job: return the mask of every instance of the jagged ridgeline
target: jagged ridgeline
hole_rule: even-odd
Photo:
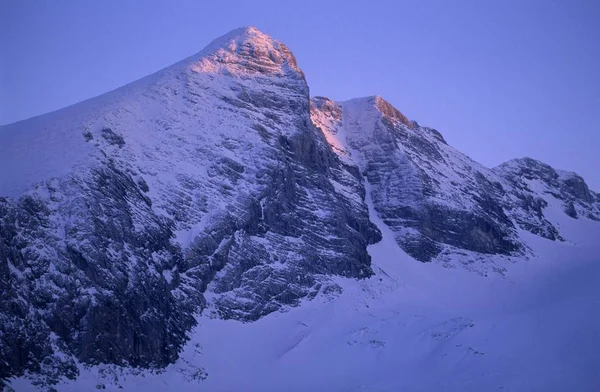
[[[199,312],[210,312],[217,317],[251,321],[319,294],[340,291],[330,277],[365,278],[373,274],[367,246],[378,242],[382,235],[368,217],[367,190],[377,213],[392,230],[400,247],[418,261],[460,264],[480,274],[501,270],[488,256],[527,257],[530,252],[518,234],[521,229],[549,239],[562,240],[560,230],[544,215],[545,195],[550,193],[573,219],[599,219],[600,195],[590,191],[580,177],[529,159],[512,161],[492,170],[484,167],[447,145],[440,133],[411,121],[379,96],[339,102],[320,97],[311,100],[305,78],[288,47],[253,28],[242,28],[221,37],[198,54],[132,84],[62,110],[0,128],[0,378],[37,373],[40,383],[51,384],[63,376],[77,377],[77,363],[161,368],[177,359]]]

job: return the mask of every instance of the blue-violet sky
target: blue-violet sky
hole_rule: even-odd
[[[337,100],[379,94],[410,118],[440,131],[449,143],[490,168],[512,158],[530,156],[560,168],[581,173],[592,189],[600,192],[600,127],[596,118],[600,111],[600,0],[487,0],[357,1],[266,1],[42,0],[0,0],[0,125],[52,111],[103,93],[143,77],[201,50],[211,40],[237,27],[251,25],[289,45],[306,75],[312,95],[324,95]]]

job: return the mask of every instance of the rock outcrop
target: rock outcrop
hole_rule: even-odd
[[[563,201],[565,213],[574,218],[580,216],[598,220],[598,205],[596,195],[588,189],[582,178],[574,174],[558,171],[545,164],[530,159],[514,160],[491,170],[475,162],[449,145],[438,131],[410,121],[389,103],[376,96],[336,103],[324,97],[314,97],[312,108],[313,121],[324,133],[333,150],[349,165],[355,165],[371,186],[371,194],[376,211],[396,235],[397,242],[408,254],[421,261],[448,261],[470,265],[476,260],[486,262],[482,255],[500,255],[525,258],[529,250],[518,234],[519,228],[552,240],[563,240],[558,230],[543,214],[547,196]],[[475,266],[475,270],[485,274],[486,266]]]

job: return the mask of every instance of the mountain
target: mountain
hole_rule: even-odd
[[[387,264],[403,258],[453,269],[463,267],[478,278],[506,275],[510,265],[527,262],[539,256],[529,234],[560,243],[572,240],[559,223],[565,218],[585,228],[600,226],[600,195],[589,190],[582,178],[528,158],[511,161],[490,170],[449,146],[439,132],[410,120],[379,96],[340,102],[310,95],[306,80],[289,48],[252,27],[233,30],[195,55],[134,83],[68,108],[0,128],[0,354],[2,379],[19,377],[40,388],[78,377],[86,369],[164,369],[185,359],[195,336],[199,318],[249,323],[291,310],[310,299],[333,301],[346,295],[349,281],[367,282],[369,290],[398,287],[380,264],[374,264],[374,252],[385,243]],[[206,379],[203,363],[194,363],[190,379]]]
[[[449,145],[438,131],[409,120],[389,103],[377,96],[337,103],[323,97],[317,97],[312,100],[312,117],[315,124],[322,129],[332,149],[342,160],[358,168],[372,188],[371,194],[377,213],[392,230],[398,243],[404,251],[416,259],[425,262],[436,260],[446,263],[462,263],[483,273],[489,269],[486,265],[492,260],[489,255],[513,256],[521,258],[529,254],[527,246],[519,236],[519,229],[553,240],[562,240],[559,229],[546,218],[543,211],[547,204],[542,195],[549,193],[562,202],[564,211],[573,218],[581,217],[600,221],[600,196],[590,191],[582,178],[575,174],[556,170],[547,165],[529,158],[511,161],[493,169],[489,169],[475,162]]]

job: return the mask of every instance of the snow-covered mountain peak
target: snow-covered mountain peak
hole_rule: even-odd
[[[436,130],[416,124],[378,95],[338,102],[322,97],[310,99],[308,85],[289,48],[255,28],[245,27],[227,33],[193,56],[124,87],[58,111],[0,128],[0,365],[0,390],[4,378],[28,374],[36,385],[47,387],[82,372],[95,371],[103,380],[124,367],[181,369],[187,383],[205,379],[204,364],[215,381],[215,352],[229,353],[227,339],[216,339],[203,325],[193,333],[218,347],[200,360],[188,362],[187,353],[205,354],[198,341],[189,341],[194,325],[219,318],[253,321],[278,310],[289,311],[310,299],[332,303],[341,294],[362,310],[364,298],[411,298],[396,290],[410,287],[436,270],[416,262],[433,262],[448,268],[463,267],[483,276],[508,272],[506,267],[536,254],[529,240],[575,242],[579,239],[569,227],[594,228],[600,218],[600,195],[589,190],[581,177],[524,157],[489,170],[447,144]],[[275,341],[276,351],[245,343],[254,353],[271,353],[284,362],[309,345],[321,346],[304,321],[279,330],[301,332],[292,341]],[[342,347],[354,350],[362,339],[372,349],[381,350],[387,345],[361,326]],[[427,333],[437,340],[473,325],[456,317]],[[442,273],[434,291],[445,294],[443,287],[452,287]],[[366,308],[379,309],[373,300]]]
[[[218,38],[198,53],[146,77],[102,95],[57,111],[24,121],[0,127],[0,169],[0,192],[0,196],[17,196],[34,185],[54,177],[66,176],[77,166],[84,168],[105,154],[98,141],[107,141],[104,129],[111,129],[124,139],[116,154],[132,153],[147,158],[156,145],[167,144],[165,128],[176,137],[188,141],[187,148],[190,152],[197,141],[201,145],[208,142],[195,140],[192,144],[190,138],[218,139],[224,135],[237,138],[243,135],[241,123],[228,113],[248,110],[254,115],[259,112],[268,118],[266,124],[286,132],[293,132],[295,127],[283,124],[294,119],[293,112],[308,112],[308,88],[302,72],[297,66],[294,56],[286,46],[253,27],[247,27],[234,30]],[[196,116],[206,117],[204,125],[208,130],[200,133],[196,124]],[[218,114],[222,108],[221,99],[232,105],[224,115]],[[151,125],[142,127],[137,123],[148,121]],[[30,163],[14,167],[14,161]],[[212,122],[221,116],[218,126]],[[180,161],[181,167],[189,167]]]
[[[410,120],[390,103],[378,95],[375,95],[337,102],[325,97],[315,97],[311,99],[312,106],[311,115],[313,123],[322,130],[330,145],[343,157],[349,157],[351,149],[359,150],[376,139],[387,140],[392,140],[395,134],[399,132],[407,137],[410,136],[412,141],[420,140],[419,145],[424,143],[437,145],[437,143],[448,144],[437,130],[421,126],[416,122]],[[354,164],[360,164],[356,160]]]
[[[563,211],[572,218],[583,217],[594,220],[600,220],[600,195],[590,190],[583,178],[575,173],[556,169],[545,163],[531,158],[526,157],[508,161],[494,168],[493,172],[505,179],[514,187],[531,191],[535,191],[543,195],[551,195],[561,201]]]
[[[535,159],[528,157],[524,157],[518,158],[511,159],[499,165],[498,167],[503,167],[507,168],[511,167],[513,168],[520,167],[539,168],[537,169],[546,168],[550,168],[550,166],[545,163]]]
[[[74,369],[74,358],[83,362],[123,364],[146,367],[172,364],[195,322],[194,316],[208,307],[211,313],[227,318],[254,320],[279,309],[295,305],[323,290],[336,290],[330,276],[364,278],[373,274],[367,247],[381,238],[369,216],[360,175],[340,164],[310,120],[309,89],[288,48],[251,27],[226,34],[197,54],[131,84],[66,109],[0,128],[0,292],[7,288],[0,305],[0,361],[10,358],[9,368],[0,365],[0,378],[29,369],[59,350],[51,347],[54,336],[75,348],[65,350],[68,359],[51,368]],[[33,318],[6,326],[13,313],[27,314],[31,308]],[[31,343],[23,347],[15,337],[25,335]],[[7,341],[18,342],[15,351],[6,352]],[[20,358],[35,358],[29,363],[20,362]],[[37,339],[32,331],[43,330]],[[63,300],[75,308],[62,307]]]
[[[583,179],[575,174],[557,170],[544,163],[528,158],[513,160],[491,170],[480,165],[447,144],[439,132],[410,121],[389,103],[377,95],[336,103],[321,97],[313,99],[312,120],[323,132],[327,140],[339,157],[348,164],[359,166],[369,183],[375,208],[396,235],[399,245],[408,253],[420,261],[469,259],[468,263],[478,258],[477,254],[500,254],[520,257],[527,248],[518,236],[518,228],[552,240],[561,239],[558,228],[544,215],[543,209],[550,204],[557,204],[569,217],[599,220],[597,194],[589,190]],[[487,268],[482,266],[475,269],[481,271]]]
[[[380,96],[375,96],[374,99],[376,108],[386,117],[392,119],[399,121],[403,124],[410,128],[414,128],[414,124],[403,114],[391,104]]]
[[[379,95],[373,95],[375,96],[370,96],[352,99],[347,101],[341,102],[342,105],[363,111],[368,111],[379,116],[382,116],[390,120],[397,121],[412,129],[416,125],[391,104]]]
[[[190,67],[194,72],[202,72],[228,74],[239,76],[254,74],[276,75],[280,76],[289,75],[304,78],[302,71],[298,68],[295,57],[286,45],[276,40],[254,27],[243,27],[234,30],[213,41],[209,46],[199,53],[199,60]]]
[[[582,188],[585,187],[584,193],[592,192],[587,187],[585,181],[581,176],[574,172],[557,169],[541,161],[528,157],[523,157],[510,160],[505,162],[493,169],[499,173],[510,173],[519,174],[528,179],[536,178],[544,180],[548,182],[554,182],[558,181],[562,182],[579,183]],[[587,200],[585,201],[591,201],[591,197],[583,196],[581,197]]]

